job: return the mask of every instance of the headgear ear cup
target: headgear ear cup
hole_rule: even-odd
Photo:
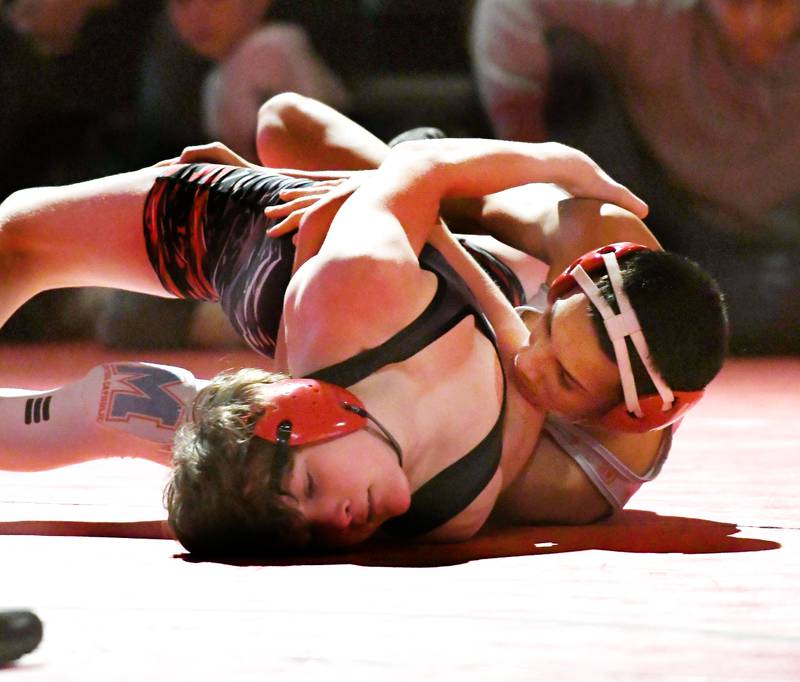
[[[346,409],[344,405],[350,404],[363,410],[363,404],[356,396],[346,389],[336,385],[311,379],[287,379],[270,384],[265,384],[263,394],[266,405],[265,413],[259,418],[254,430],[254,435],[271,442],[278,442],[278,430],[282,423],[291,421],[291,432],[287,445],[294,446],[312,443],[349,434],[365,427],[367,423],[367,417],[356,411]]]
[[[643,432],[664,428],[681,418],[703,396],[703,391],[673,391],[668,387],[650,362],[649,349],[633,309],[624,293],[616,262],[620,258],[632,252],[649,250],[644,246],[628,242],[619,242],[604,246],[581,256],[553,281],[548,296],[551,305],[560,297],[577,287],[581,288],[600,311],[615,349],[626,400],[597,420],[600,425],[611,430],[630,432]],[[631,336],[638,352],[659,393],[641,397],[637,396],[627,351],[623,346],[626,336]],[[606,268],[613,283],[612,265],[620,281],[613,287],[621,313],[615,316],[610,308],[601,298],[599,292],[587,275]],[[623,333],[612,333],[612,326],[619,330],[619,321],[613,318],[623,318],[627,328]],[[633,396],[629,395],[632,386]]]
[[[253,432],[255,436],[284,447],[309,444],[343,436],[365,428],[369,420],[375,424],[394,450],[402,467],[402,451],[397,441],[386,428],[367,411],[362,401],[350,391],[337,385],[313,379],[303,378],[284,380],[264,385],[262,394],[265,404],[265,412],[258,418]]]
[[[609,430],[637,433],[641,433],[664,428],[680,420],[704,395],[704,391],[673,391],[674,399],[673,407],[666,411],[662,410],[662,400],[658,394],[653,394],[638,398],[643,413],[643,417],[638,417],[628,411],[625,404],[621,403],[610,410],[595,422]]]

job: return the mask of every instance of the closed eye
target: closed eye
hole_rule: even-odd
[[[565,369],[559,365],[558,376],[559,374],[559,382],[562,387],[566,390],[571,391],[575,389],[576,385],[573,379]]]
[[[306,499],[312,499],[316,490],[316,485],[313,477],[308,469],[306,472],[305,493]]]
[[[565,389],[569,391],[580,390],[588,394],[586,387],[577,380],[564,366],[556,356],[556,358],[559,384]],[[548,308],[545,314],[545,325],[548,336],[552,339],[552,328],[555,306]]]

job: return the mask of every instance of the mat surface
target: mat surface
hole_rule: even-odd
[[[135,460],[103,460],[46,473],[0,473],[0,607],[33,607],[45,622],[45,638],[39,650],[0,672],[3,680],[318,680],[800,680],[800,515],[798,511],[800,438],[800,359],[732,360],[679,431],[672,454],[658,480],[644,487],[618,517],[595,526],[519,528],[448,547],[379,547],[331,557],[300,557],[278,563],[196,563],[164,534],[161,490],[166,470],[154,464]],[[94,364],[112,359],[146,359],[186,366],[202,377],[226,368],[259,362],[250,353],[106,353],[90,345],[0,347],[0,387],[49,388],[81,376]]]

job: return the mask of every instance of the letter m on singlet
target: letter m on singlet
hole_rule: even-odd
[[[183,404],[174,394],[171,389],[181,384],[180,380],[174,373],[158,367],[139,364],[113,364],[113,375],[110,379],[111,388],[109,396],[109,402],[106,414],[109,421],[129,421],[133,418],[138,418],[153,422],[160,427],[175,430],[183,412]]]

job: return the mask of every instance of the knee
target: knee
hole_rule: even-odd
[[[263,165],[281,165],[275,161],[282,162],[283,150],[291,146],[292,142],[302,130],[306,127],[310,117],[308,113],[309,107],[309,99],[292,91],[273,96],[259,108],[256,140],[258,157]]]
[[[2,295],[0,302],[0,326],[2,326],[14,310],[26,300],[39,291],[38,260],[36,256],[37,248],[33,238],[31,202],[31,190],[22,190],[11,195],[0,204],[0,291]]]
[[[12,262],[17,262],[33,250],[31,223],[32,205],[36,190],[32,189],[17,190],[7,197],[0,205],[0,260],[3,266],[8,266]]]
[[[269,98],[259,109],[259,123],[263,118],[268,125],[272,123],[281,121],[285,122],[294,119],[308,108],[310,100],[306,97],[294,92],[283,92]]]

